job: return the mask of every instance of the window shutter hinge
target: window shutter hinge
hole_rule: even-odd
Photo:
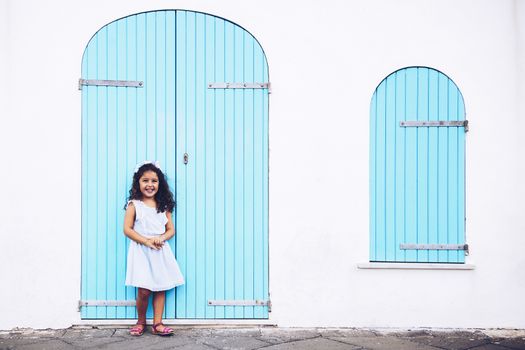
[[[464,132],[468,132],[469,128],[468,127],[468,120],[453,121],[445,120],[411,120],[407,121],[400,121],[399,126],[402,127],[464,127]]]
[[[408,243],[400,243],[399,249],[404,250],[463,250],[465,253],[465,255],[469,255],[469,245],[465,243],[466,244],[430,244]]]

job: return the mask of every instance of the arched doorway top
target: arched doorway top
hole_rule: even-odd
[[[198,14],[218,19],[228,23],[242,30],[246,33],[250,35],[257,44],[259,49],[262,51],[265,58],[266,65],[266,69],[268,72],[268,66],[265,53],[263,47],[257,38],[248,30],[242,26],[234,22],[223,17],[200,11],[189,10],[185,9],[161,9],[157,10],[153,10],[140,12],[121,17],[106,24],[99,28],[92,36],[87,43],[83,53],[81,62],[83,63],[86,55],[87,50],[97,36],[102,31],[106,28],[111,25],[130,18],[135,16],[158,13],[173,12],[184,12]]]
[[[385,84],[388,79],[400,74],[407,72],[409,70],[427,70],[428,72],[432,72],[438,76],[442,78],[446,78],[446,80],[452,84],[457,91],[462,102],[464,108],[464,99],[460,89],[453,79],[445,73],[437,69],[427,66],[405,66],[407,67],[400,68],[387,75],[386,77],[382,79],[380,83],[376,86],[375,93],[382,86]]]

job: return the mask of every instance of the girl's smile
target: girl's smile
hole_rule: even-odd
[[[140,191],[145,198],[153,198],[158,191],[158,186],[159,182],[157,174],[153,171],[148,170],[143,173],[139,180]]]

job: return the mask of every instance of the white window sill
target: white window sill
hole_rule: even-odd
[[[358,269],[390,269],[413,270],[474,270],[476,265],[470,264],[443,263],[388,263],[370,262],[365,263],[358,263],[357,266]]]

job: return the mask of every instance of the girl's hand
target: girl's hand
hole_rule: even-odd
[[[164,244],[164,239],[163,241],[162,237],[154,237],[153,240],[155,245],[159,247],[162,247]]]
[[[146,246],[156,250],[159,250],[160,248],[155,242],[153,238],[148,238],[144,244]]]

